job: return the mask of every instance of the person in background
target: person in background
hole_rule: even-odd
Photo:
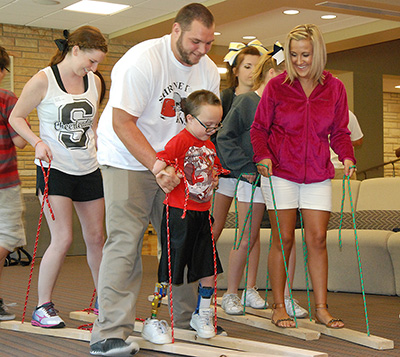
[[[257,39],[246,45],[236,42],[232,42],[229,47],[229,51],[224,60],[227,64],[228,71],[227,80],[228,87],[221,92],[221,100],[223,108],[223,120],[229,111],[235,98],[239,95],[251,91],[254,85],[253,78],[253,71],[260,58],[260,56],[268,52]],[[214,217],[213,230],[215,240],[217,241],[221,234],[224,227],[228,212],[231,206],[234,195],[237,179],[231,174],[220,176],[218,188],[215,193],[212,212]],[[257,275],[259,252],[260,247],[256,244],[253,248],[250,257],[249,269],[252,275]],[[257,292],[248,301],[253,308],[264,306],[264,302]],[[227,167],[219,151],[216,133],[212,138],[217,150],[217,154],[220,158],[223,167]]]
[[[16,248],[26,244],[26,239],[23,221],[23,216],[24,206],[21,191],[21,182],[18,173],[16,147],[23,149],[26,145],[26,141],[16,133],[9,123],[9,118],[12,110],[17,102],[17,98],[15,94],[8,90],[0,88],[0,280],[6,256]],[[9,71],[10,62],[10,58],[4,47],[0,46],[0,84]],[[0,321],[11,320],[15,318],[14,314],[10,313],[2,298],[0,298]]]
[[[284,301],[284,291],[286,278],[283,255],[286,265],[293,245],[297,209],[301,210],[304,223],[305,236],[308,252],[308,264],[314,292],[316,322],[324,324],[329,328],[342,328],[344,324],[342,320],[332,317],[327,307],[327,290],[328,262],[326,244],[327,229],[332,203],[331,180],[334,176],[334,168],[330,160],[330,146],[339,154],[339,161],[343,162],[345,175],[351,176],[355,168],[354,152],[347,127],[348,123],[347,95],[343,83],[324,70],[327,58],[325,44],[321,33],[317,26],[310,24],[296,26],[288,35],[285,44],[285,57],[287,71],[270,80],[263,94],[250,132],[254,153],[254,160],[258,165],[258,170],[262,177],[261,187],[269,212],[273,235],[273,240],[268,260],[274,302],[271,322],[279,327],[286,328],[295,327],[295,322],[286,312]],[[279,226],[279,232],[274,210],[273,199],[276,204]]]
[[[73,226],[72,215],[74,207],[80,221],[87,250],[87,258],[96,289],[104,241],[104,205],[102,179],[96,156],[95,132],[97,127],[99,98],[101,90],[100,79],[93,73],[105,58],[108,48],[105,38],[97,28],[89,26],[82,26],[70,34],[65,30],[63,39],[56,40],[57,51],[50,61],[50,65],[37,73],[24,86],[19,100],[12,111],[10,122],[14,129],[34,147],[37,170],[36,193],[42,203],[45,187],[45,178],[50,170],[48,177],[48,200],[54,213],[54,220],[48,208],[44,210],[51,237],[51,241],[41,261],[38,282],[38,303],[32,315],[32,325],[44,328],[60,328],[66,325],[57,312],[52,301],[53,290],[67,252],[73,240]],[[24,118],[36,108],[38,113],[40,137],[31,130]]]
[[[349,121],[348,128],[351,134],[350,135],[353,147],[357,147],[362,145],[363,141],[363,133],[359,124],[356,116],[349,109]],[[337,155],[331,148],[331,160],[334,166],[335,170],[335,179],[343,179],[344,173],[344,168],[342,164],[338,159]],[[351,178],[356,179],[356,171]]]
[[[253,70],[253,80],[254,86],[252,91],[237,96],[230,110],[225,118],[223,129],[218,133],[217,142],[219,150],[225,164],[232,173],[236,180],[240,178],[237,192],[239,225],[241,232],[244,227],[243,236],[240,246],[236,249],[232,248],[229,257],[228,284],[227,292],[223,296],[221,306],[227,314],[242,314],[245,295],[244,291],[240,300],[238,290],[246,262],[250,221],[243,227],[250,205],[252,191],[257,175],[257,169],[253,161],[254,152],[250,140],[250,128],[253,122],[256,110],[264,89],[270,79],[282,72],[285,68],[283,50],[281,46],[275,45],[273,51],[263,55]],[[265,303],[257,291],[256,284],[260,247],[260,227],[265,209],[264,199],[258,184],[255,190],[252,205],[252,213],[250,247],[250,257],[252,257],[255,268],[249,269],[247,282],[246,305],[255,308],[264,308]],[[254,249],[258,254],[252,255]]]
[[[205,89],[218,95],[220,80],[216,64],[206,56],[214,40],[215,23],[212,13],[201,4],[193,3],[183,7],[178,13],[174,21],[171,34],[143,42],[133,47],[117,62],[112,70],[110,96],[99,122],[98,135],[98,159],[102,170],[105,192],[107,240],[104,247],[99,280],[99,318],[95,321],[91,337],[90,350],[91,355],[130,355],[139,352],[139,344],[124,342],[134,329],[136,303],[141,284],[142,274],[141,250],[144,235],[150,220],[160,239],[164,194],[171,192],[180,182],[181,175],[176,173],[172,166],[167,166],[156,178],[152,172],[157,152],[163,150],[166,143],[184,128],[184,114],[181,110],[181,100],[196,90]],[[173,293],[174,311],[174,326],[182,328],[190,328],[190,321],[197,304],[197,284],[184,284],[174,287]],[[166,331],[157,321],[145,328],[149,330],[150,342],[158,343],[164,340]]]

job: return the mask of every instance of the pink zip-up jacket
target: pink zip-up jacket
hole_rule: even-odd
[[[273,175],[298,183],[311,183],[320,182],[334,177],[335,171],[330,159],[329,145],[337,153],[340,161],[349,159],[356,163],[350,136],[350,132],[347,127],[349,119],[346,91],[342,82],[334,77],[328,72],[324,71],[324,85],[318,84],[309,97],[307,98],[297,78],[291,85],[287,82],[283,83],[286,77],[286,71],[269,81],[257,109],[250,133],[254,152],[253,161],[257,163],[264,159],[271,159],[273,166]]]

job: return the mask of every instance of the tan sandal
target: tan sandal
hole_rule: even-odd
[[[315,322],[319,324],[325,325],[328,328],[336,329],[340,329],[344,327],[344,325],[342,326],[331,326],[336,322],[341,322],[344,324],[343,320],[338,318],[334,318],[330,319],[327,323],[324,323],[318,319],[317,315],[315,313]],[[328,305],[326,304],[317,304],[315,307],[315,312],[320,309],[328,309]]]
[[[283,328],[295,328],[295,326],[282,326],[282,322],[287,322],[285,321],[294,322],[294,319],[290,317],[287,318],[285,318],[279,319],[275,321],[271,318],[271,323],[275,325],[276,327]],[[273,304],[272,307],[275,311],[276,308],[285,308],[285,305],[283,304]]]

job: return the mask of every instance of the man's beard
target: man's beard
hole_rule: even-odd
[[[190,60],[189,55],[190,57],[190,52],[186,51],[185,50],[182,44],[182,42],[183,32],[182,32],[176,43],[177,50],[181,58],[181,61],[186,64],[190,66],[197,64],[198,62],[195,63]]]

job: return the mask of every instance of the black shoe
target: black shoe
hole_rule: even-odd
[[[135,342],[131,342],[130,344],[126,343],[123,339],[115,338],[108,339],[102,340],[90,345],[90,355],[109,356],[116,356],[121,357],[135,355],[139,350],[139,345]]]

